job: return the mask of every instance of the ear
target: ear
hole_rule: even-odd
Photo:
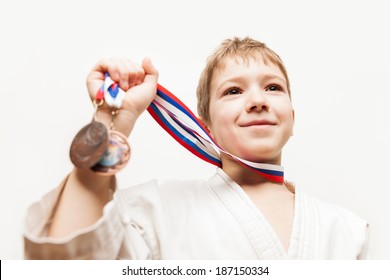
[[[204,119],[198,116],[198,118],[197,116],[198,120],[200,120],[203,125],[206,129],[208,133],[212,135],[212,133],[209,125],[206,121],[202,120]]]
[[[293,128],[291,134],[292,137],[294,134],[295,119],[295,111],[296,110],[292,109],[292,114],[293,124]]]
[[[292,109],[292,117],[294,124],[295,122],[295,111],[296,110]]]

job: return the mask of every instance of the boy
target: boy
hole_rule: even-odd
[[[31,207],[27,221],[25,237],[25,254],[27,258],[60,259],[302,259],[359,259],[367,257],[367,223],[348,211],[335,206],[324,204],[304,194],[287,182],[275,183],[246,167],[229,155],[221,153],[222,168],[209,180],[167,181],[154,180],[141,185],[115,192],[115,176],[101,176],[88,169],[75,168],[58,188]],[[235,38],[223,42],[209,59],[200,79],[197,91],[199,115],[217,143],[229,153],[248,161],[276,165],[281,165],[282,149],[293,132],[294,118],[288,76],[283,64],[278,55],[262,43],[249,38],[241,39]],[[127,59],[101,60],[92,70],[87,79],[88,89],[92,100],[101,86],[106,72],[126,93],[125,101],[114,119],[115,129],[129,136],[136,120],[156,96],[158,73],[149,59],[144,59],[140,67]],[[108,126],[112,119],[111,110],[104,104],[98,111],[97,119]]]

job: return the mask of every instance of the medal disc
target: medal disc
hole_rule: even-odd
[[[102,158],[100,160],[96,165],[92,167],[92,171],[93,170],[101,175],[112,175],[116,173],[124,167],[127,163],[130,157],[130,147],[127,141],[126,136],[119,132],[110,130],[109,133],[109,143]]]
[[[85,126],[77,133],[72,142],[70,150],[70,158],[72,162],[76,167],[83,168],[89,168],[95,165],[103,157],[109,141],[108,133],[107,129],[104,124],[96,121],[92,121],[92,122]]]

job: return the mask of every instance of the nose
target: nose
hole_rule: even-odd
[[[265,93],[258,89],[247,92],[246,98],[247,97],[246,107],[246,111],[249,112],[256,111],[254,112],[259,112],[263,110],[267,111],[269,110],[269,106]]]

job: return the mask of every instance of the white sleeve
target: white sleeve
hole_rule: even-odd
[[[358,255],[357,259],[362,260],[369,259],[373,258],[372,257],[369,244],[370,244],[370,228],[368,222],[367,224],[365,234],[365,241],[363,246],[362,249],[361,253]]]
[[[47,194],[39,201],[29,207],[25,221],[24,238],[24,251],[26,259],[114,259],[121,258],[121,255],[125,257],[132,257],[149,258],[148,248],[137,229],[132,227],[123,217],[125,217],[122,212],[124,208],[115,198],[106,204],[104,208],[102,217],[91,226],[81,229],[64,238],[53,238],[46,235],[51,222],[53,214],[65,184],[65,179],[57,188]]]

